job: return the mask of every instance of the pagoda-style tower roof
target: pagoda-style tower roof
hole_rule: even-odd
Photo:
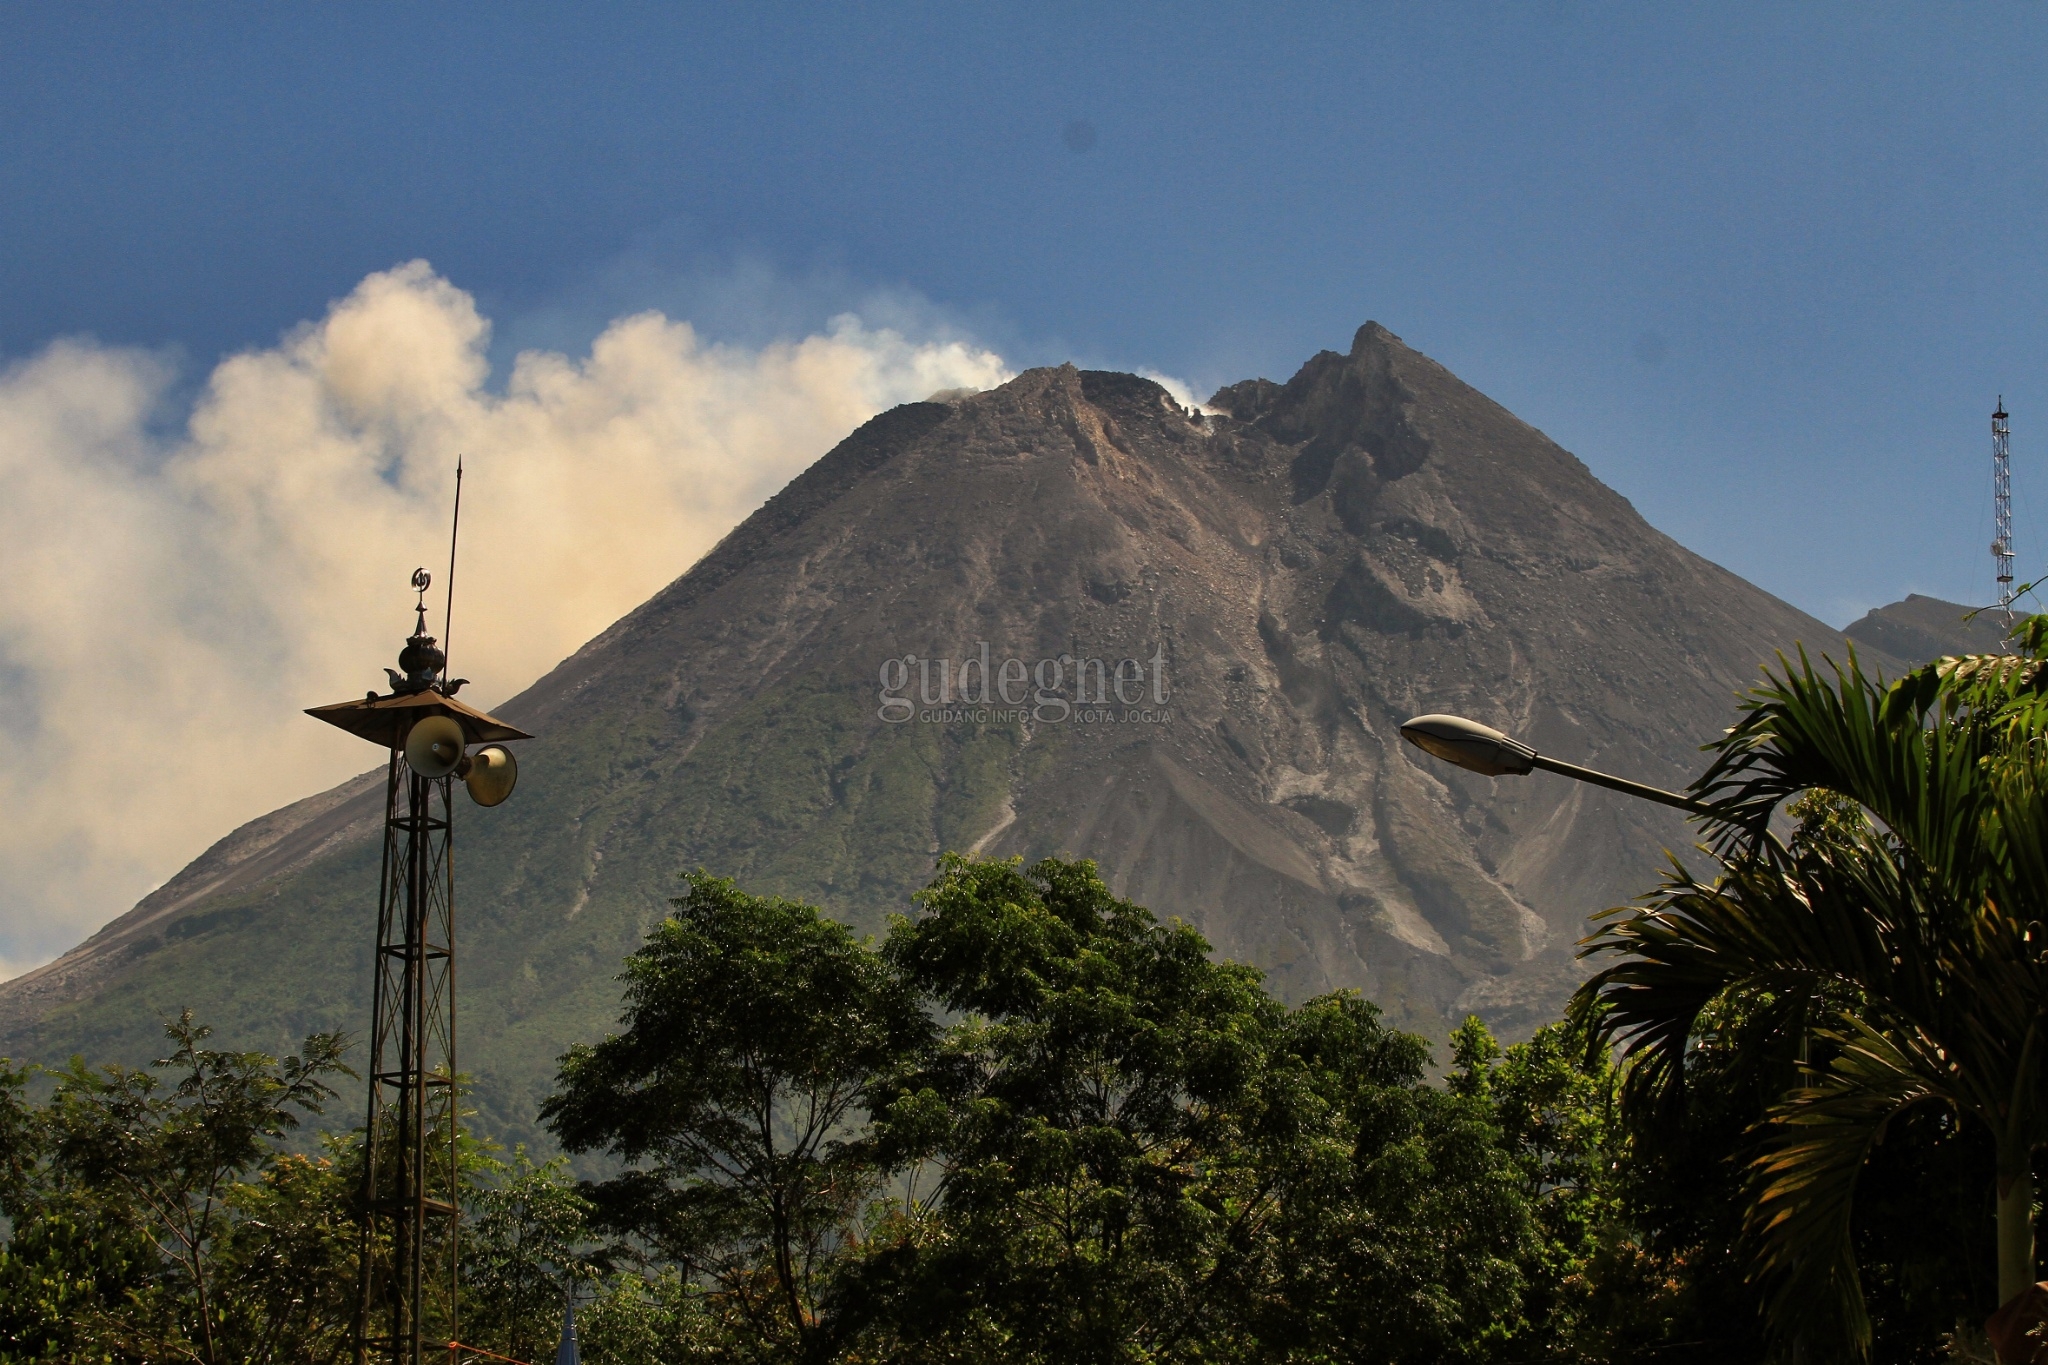
[[[429,715],[446,715],[461,725],[467,745],[530,738],[530,734],[437,690],[428,689],[417,692],[368,697],[308,709],[305,713],[388,749],[399,745],[413,724]]]
[[[529,734],[455,699],[455,693],[467,680],[446,678],[447,655],[427,632],[424,595],[431,578],[423,567],[414,573],[412,581],[419,594],[416,627],[398,656],[401,671],[385,668],[392,693],[381,696],[372,690],[364,698],[307,709],[307,714],[385,748],[398,748],[415,723],[437,714],[455,720],[463,731],[465,745],[530,738]]]

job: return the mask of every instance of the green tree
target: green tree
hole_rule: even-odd
[[[1916,1108],[1940,1109],[1985,1133],[1995,1150],[1998,1297],[2009,1298],[2034,1280],[2032,1156],[2048,1137],[2042,1090],[2048,977],[2041,918],[2048,901],[2048,753],[2043,753],[2046,619],[2032,620],[2026,656],[1940,660],[1887,688],[1851,661],[1825,679],[1804,656],[1755,690],[1693,791],[1713,803],[1714,877],[1704,881],[1676,864],[1646,905],[1614,912],[1587,951],[1620,956],[1582,987],[1574,1008],[1600,1039],[1617,1039],[1631,1062],[1624,1097],[1639,1110],[1676,1103],[1686,1083],[1686,1053],[1706,1011],[1730,1007],[1805,1056],[1796,1082],[1772,1099],[1748,1180],[1748,1226],[1780,1336],[1802,1333],[1809,1349],[1867,1355],[1873,1335],[1857,1265],[1854,1205],[1859,1174],[1885,1132]],[[1834,794],[1804,807],[1800,837],[1781,842],[1770,822],[1788,802],[1813,791]]]
[[[209,1031],[186,1013],[165,1027],[174,1052],[145,1071],[111,1065],[95,1072],[79,1060],[59,1074],[47,1106],[26,1103],[22,1070],[0,1074],[1,1198],[13,1233],[0,1257],[7,1353],[18,1359],[255,1361],[316,1358],[321,1340],[336,1341],[338,1299],[302,1275],[336,1269],[332,1259],[346,1242],[335,1213],[345,1185],[308,1163],[252,1187],[242,1179],[270,1163],[280,1140],[333,1095],[326,1078],[345,1073],[341,1035],[318,1034],[289,1059],[206,1048]],[[308,1214],[319,1227],[307,1230],[281,1212]]]
[[[155,1274],[161,1262],[156,1246],[124,1206],[63,1180],[51,1160],[54,1135],[47,1107],[29,1101],[27,1090],[41,1068],[0,1063],[0,1207],[9,1235],[0,1249],[0,1362],[95,1362],[127,1358],[117,1345],[130,1334],[107,1330],[115,1307],[159,1322],[169,1317]]]
[[[730,881],[700,872],[688,876],[688,892],[627,963],[622,1030],[564,1056],[558,1090],[542,1107],[542,1117],[571,1152],[606,1151],[635,1165],[591,1191],[601,1221],[719,1287],[765,1349],[813,1350],[826,1268],[880,1177],[861,1146],[850,1141],[864,1090],[875,1076],[893,1071],[927,1039],[932,1028],[916,997],[866,944],[807,904],[746,894]]]
[[[876,1144],[884,1165],[911,1168],[898,1219],[882,1228],[837,1298],[846,1320],[862,1327],[863,1353],[894,1359],[1104,1360],[1317,1357],[1392,1361],[1449,1359],[1476,1352],[1486,1322],[1513,1313],[1528,1219],[1485,1105],[1424,1086],[1422,1041],[1384,1028],[1372,1006],[1347,995],[1321,999],[1290,1013],[1268,995],[1255,969],[1212,960],[1201,936],[1110,893],[1091,864],[1048,859],[1031,867],[948,856],[920,900],[921,916],[897,923],[884,950],[892,964],[959,1021],[894,1085],[876,1087]]]
[[[40,1108],[27,1099],[27,1087],[41,1069],[32,1065],[18,1066],[10,1059],[0,1058],[0,1215],[12,1220],[40,1179],[41,1168],[47,1154],[47,1133]]]
[[[229,1215],[226,1229],[215,1236],[212,1277],[230,1358],[249,1363],[339,1361],[349,1357],[356,1304],[354,1275],[359,1246],[360,1145],[353,1136],[329,1136],[319,1157],[289,1152],[271,1152],[254,1180],[230,1183],[221,1197]]]
[[[1516,1182],[1536,1224],[1523,1269],[1526,1281],[1518,1340],[1508,1355],[1561,1360],[1609,1360],[1622,1349],[1650,1287],[1636,1271],[1617,1175],[1623,1147],[1611,1115],[1612,1074],[1605,1055],[1567,1025],[1548,1024],[1526,1042],[1502,1049],[1479,1019],[1471,1016],[1451,1036],[1454,1069],[1445,1083],[1450,1093],[1488,1104]],[[1624,1302],[1632,1311],[1615,1313]]]
[[[673,1267],[663,1267],[649,1275],[625,1274],[613,1278],[577,1316],[584,1358],[596,1365],[704,1365],[748,1357],[754,1353],[747,1340],[748,1330],[741,1316],[724,1311],[719,1295],[706,1294],[691,1284]]]
[[[1420,1039],[1383,1028],[1375,1007],[1347,995],[1317,999],[1292,1012],[1272,1071],[1277,1082],[1299,1076],[1312,1100],[1299,1112],[1313,1123],[1313,1139],[1284,1154],[1283,1218],[1277,1230],[1280,1290],[1258,1322],[1261,1358],[1385,1363],[1479,1361],[1527,1355],[1550,1324],[1529,1322],[1522,1309],[1542,1249],[1535,1211],[1492,1099],[1480,1087],[1424,1083],[1428,1054]],[[1470,1029],[1460,1041],[1459,1069],[1469,1072],[1492,1045],[1490,1037],[1475,1051]]]
[[[578,1193],[563,1156],[536,1165],[521,1145],[508,1163],[485,1157],[471,1177],[462,1242],[463,1340],[518,1359],[539,1360],[555,1351],[568,1295],[594,1288],[607,1274],[610,1259],[594,1243],[589,1221],[592,1205]]]
[[[880,1123],[880,1147],[893,1167],[916,1161],[928,1175],[919,1211],[944,1210],[936,1237],[919,1244],[914,1277],[896,1297],[898,1330],[913,1338],[993,1337],[1018,1356],[1098,1359],[1115,1350],[1163,1352],[1205,1329],[1203,1288],[1228,1269],[1217,1252],[1266,1216],[1270,1200],[1248,1160],[1243,1133],[1268,1042],[1282,1015],[1249,968],[1210,961],[1205,943],[1186,925],[1159,926],[1146,910],[1110,894],[1090,864],[1048,860],[1030,868],[949,856],[920,898],[922,916],[896,924],[884,952],[907,981],[947,1010],[968,1015],[900,1081]]]

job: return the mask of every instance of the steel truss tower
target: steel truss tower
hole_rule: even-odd
[[[509,794],[517,772],[508,752],[495,746],[467,755],[470,744],[526,738],[527,734],[454,698],[463,681],[445,679],[445,656],[425,629],[425,570],[413,578],[421,593],[417,627],[398,658],[404,674],[387,669],[392,693],[312,709],[308,713],[388,750],[383,849],[373,970],[355,1351],[357,1364],[417,1365],[458,1341],[459,1094],[456,1047],[455,938],[452,796],[458,778],[480,805],[495,805]]]
[[[375,958],[362,1196],[364,1213],[358,1307],[363,1325],[357,1359],[415,1363],[431,1341],[436,1347],[459,1337],[456,1292],[459,1202],[451,778],[430,779],[411,771],[399,746],[392,748],[388,768],[383,865]]]
[[[1990,548],[1996,565],[1996,579],[2000,593],[1999,604],[2009,625],[2011,619],[2014,552],[2012,526],[2008,415],[2003,406],[2001,397],[1992,417],[1992,438],[1994,513],[1995,521],[1994,538]]]

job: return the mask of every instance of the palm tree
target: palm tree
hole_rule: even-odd
[[[1998,1294],[2006,1302],[2035,1280],[2032,1153],[2048,1139],[2042,1084],[2048,1047],[2048,751],[2048,616],[2023,627],[2024,654],[1938,660],[1888,687],[1850,662],[1823,678],[1804,654],[1767,675],[1691,790],[1717,812],[1706,821],[1715,875],[1703,881],[1674,860],[1662,886],[1639,905],[1610,911],[1581,954],[1620,956],[1581,987],[1572,1008],[1628,1060],[1625,1105],[1668,1103],[1683,1086],[1685,1049],[1703,1010],[1718,1002],[1762,1014],[1817,1044],[1817,1058],[1768,1110],[1748,1180],[1757,1274],[1773,1286],[1768,1311],[1781,1330],[1831,1304],[1848,1351],[1867,1356],[1870,1334],[1849,1233],[1857,1174],[1888,1121],[1913,1105],[1939,1105],[1989,1133],[1996,1147]],[[1803,794],[1823,816],[1784,840],[1772,828],[1784,805]]]

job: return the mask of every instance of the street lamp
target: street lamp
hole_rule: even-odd
[[[1432,714],[1412,718],[1400,727],[1401,736],[1433,756],[1467,770],[1489,776],[1524,775],[1537,768],[1697,814],[1714,814],[1710,806],[1682,795],[1543,756],[1529,746],[1487,726],[1456,716]]]

